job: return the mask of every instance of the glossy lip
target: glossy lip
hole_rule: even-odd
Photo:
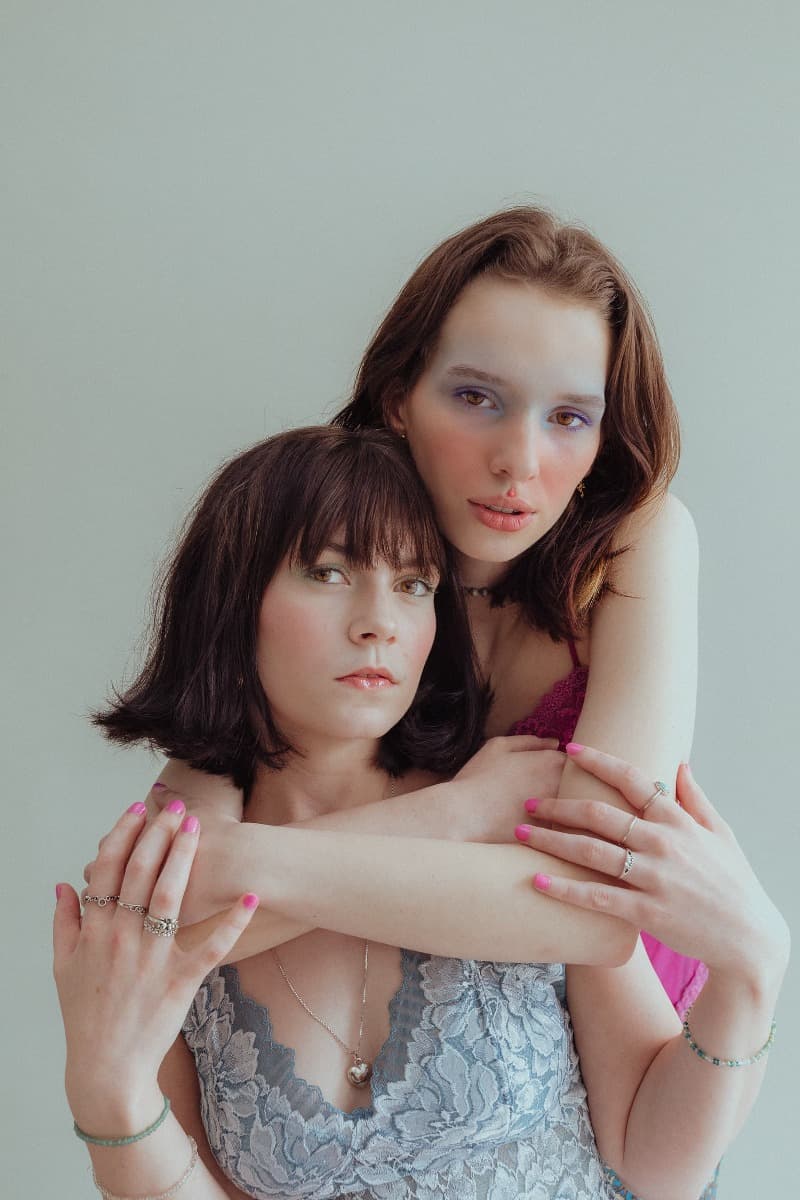
[[[509,533],[517,532],[527,527],[534,520],[535,513],[528,505],[514,513],[502,513],[486,507],[485,503],[470,500],[468,502],[475,517],[484,525],[492,530]]]
[[[377,689],[394,686],[397,681],[390,671],[382,667],[356,669],[345,676],[337,677],[337,682],[341,682],[349,686],[364,690]]]
[[[470,498],[467,502],[473,505],[484,507],[492,505],[497,508],[513,508],[516,514],[529,514],[534,512],[533,508],[530,504],[515,497],[513,498],[506,496],[496,496],[491,498],[480,499]]]

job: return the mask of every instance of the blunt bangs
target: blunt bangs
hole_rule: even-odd
[[[357,568],[367,569],[384,560],[397,570],[410,565],[422,571],[444,577],[448,570],[446,551],[420,478],[409,455],[395,435],[387,433],[385,440],[371,432],[368,438],[353,438],[337,444],[333,453],[329,449],[312,471],[307,470],[297,511],[298,524],[302,521],[288,554],[293,565],[312,566],[331,544],[341,545],[347,561]]]

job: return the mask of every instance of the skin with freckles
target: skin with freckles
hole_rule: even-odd
[[[600,445],[610,338],[608,325],[596,310],[529,283],[483,276],[468,284],[446,318],[430,363],[406,399],[399,404],[394,426],[407,437],[416,465],[432,497],[441,529],[459,551],[463,582],[475,586],[489,586],[503,575],[510,561],[528,549],[555,524],[591,467]],[[492,513],[495,508],[511,509],[507,514]]]

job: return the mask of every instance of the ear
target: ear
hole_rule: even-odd
[[[402,438],[406,438],[405,417],[405,406],[406,398],[402,389],[395,385],[388,389],[383,402],[383,408],[384,422],[389,430]]]

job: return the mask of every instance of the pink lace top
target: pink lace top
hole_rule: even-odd
[[[580,663],[574,643],[568,642],[574,667],[566,677],[558,681],[542,699],[531,714],[513,725],[509,734],[532,734],[545,738],[558,738],[561,751],[573,737],[585,698],[589,669]],[[707,978],[707,969],[701,961],[685,957],[672,950],[644,931],[641,936],[651,962],[679,1016],[683,1017],[700,992]]]

